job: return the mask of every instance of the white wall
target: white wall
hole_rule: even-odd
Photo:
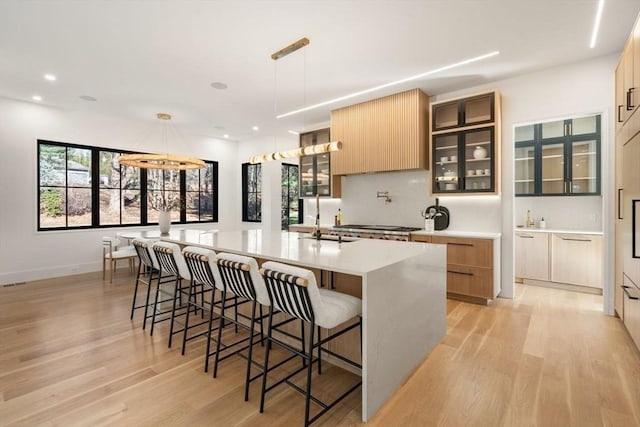
[[[451,211],[451,230],[502,232],[502,297],[512,298],[514,294],[513,273],[514,184],[514,167],[513,130],[516,125],[575,115],[602,113],[602,197],[567,198],[559,203],[557,208],[545,207],[552,219],[549,224],[566,224],[575,219],[587,229],[605,229],[605,254],[612,252],[612,215],[609,205],[613,205],[610,159],[614,142],[611,123],[613,100],[613,71],[619,55],[611,55],[593,60],[549,69],[455,92],[432,97],[430,101],[439,101],[498,89],[502,99],[502,192],[502,196],[454,197],[441,197],[439,201]],[[429,172],[409,171],[343,177],[342,200],[321,202],[321,214],[326,224],[332,223],[334,213],[339,207],[343,209],[345,223],[369,223],[418,226],[422,224],[419,211],[434,201],[428,186]],[[390,191],[393,202],[387,205],[375,197],[377,191]],[[605,263],[605,283],[611,283],[613,273],[609,261]],[[315,214],[314,203],[307,202],[305,209],[306,214]],[[606,311],[609,312],[610,290],[605,288]],[[604,211],[598,204],[601,199],[606,201]],[[595,210],[597,214],[595,223],[590,217]]]
[[[157,121],[139,122],[85,112],[61,109],[0,98],[0,222],[0,284],[10,283],[101,270],[101,235],[112,235],[127,228],[114,228],[91,230],[37,232],[37,193],[37,139],[42,139],[103,147],[162,152],[167,149],[165,141],[143,139],[151,127],[157,126]],[[239,228],[241,207],[235,186],[240,179],[240,167],[237,161],[237,144],[200,135],[189,135],[176,127],[181,139],[173,151],[219,162],[219,223],[202,225],[201,228],[235,229]],[[148,226],[152,229],[158,226]]]

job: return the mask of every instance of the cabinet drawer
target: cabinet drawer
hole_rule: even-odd
[[[453,265],[447,266],[447,292],[463,295],[491,299],[493,298],[493,273],[491,269],[481,268],[476,268]]]
[[[410,240],[415,242],[432,243],[432,236],[424,235],[419,235],[411,234],[410,239]]]
[[[431,243],[447,244],[447,263],[473,267],[478,267],[493,268],[493,241],[488,239],[458,238],[437,236],[433,236]]]
[[[602,275],[602,239],[599,235],[565,234],[553,234],[551,254],[552,254],[551,276],[551,280],[555,282],[591,287],[602,288],[601,273]]]
[[[623,281],[623,321],[631,337],[638,348],[640,349],[640,289],[633,284],[625,275]]]

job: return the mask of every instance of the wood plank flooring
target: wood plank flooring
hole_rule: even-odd
[[[180,355],[180,340],[167,349],[167,325],[161,324],[152,337],[141,329],[141,312],[130,322],[129,311],[134,279],[121,270],[112,284],[102,281],[99,273],[41,281],[0,288],[0,426],[266,426],[301,426],[305,401],[300,395],[284,385],[269,395],[264,415],[258,412],[260,379],[252,384],[249,403],[243,401],[244,361],[235,356],[222,363],[217,380],[203,372],[204,342],[191,342],[184,357]],[[516,300],[498,300],[488,307],[448,300],[447,335],[427,359],[367,425],[380,426],[640,426],[640,355],[618,319],[601,314],[601,296],[519,285]],[[314,424],[320,426],[360,426],[360,395],[358,391]],[[354,376],[334,367],[315,379],[314,389],[324,396],[337,392],[354,380]]]

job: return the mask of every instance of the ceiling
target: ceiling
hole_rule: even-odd
[[[172,112],[176,126],[194,133],[239,141],[266,135],[286,135],[289,129],[300,131],[329,120],[330,109],[417,87],[432,96],[536,70],[620,52],[640,9],[640,0],[606,0],[596,48],[588,48],[598,0],[337,0],[313,1],[265,0],[203,1],[1,0],[0,5],[0,96],[31,102],[34,94],[42,95],[42,104],[67,109],[78,109],[148,121],[155,120],[155,112]],[[500,54],[488,59],[287,118],[275,119],[277,114],[425,72],[499,49]],[[309,37],[310,45],[274,62],[269,55],[303,37]],[[225,91],[210,87],[214,81],[227,84]],[[58,76],[55,82],[45,81],[45,72]],[[81,100],[80,96],[94,96],[95,102]]]

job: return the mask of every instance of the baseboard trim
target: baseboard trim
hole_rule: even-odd
[[[530,279],[523,279],[522,283],[526,285],[530,285],[551,288],[586,293],[600,295],[602,295],[603,292],[601,288],[596,288],[592,287],[569,284],[554,282],[538,280]]]

